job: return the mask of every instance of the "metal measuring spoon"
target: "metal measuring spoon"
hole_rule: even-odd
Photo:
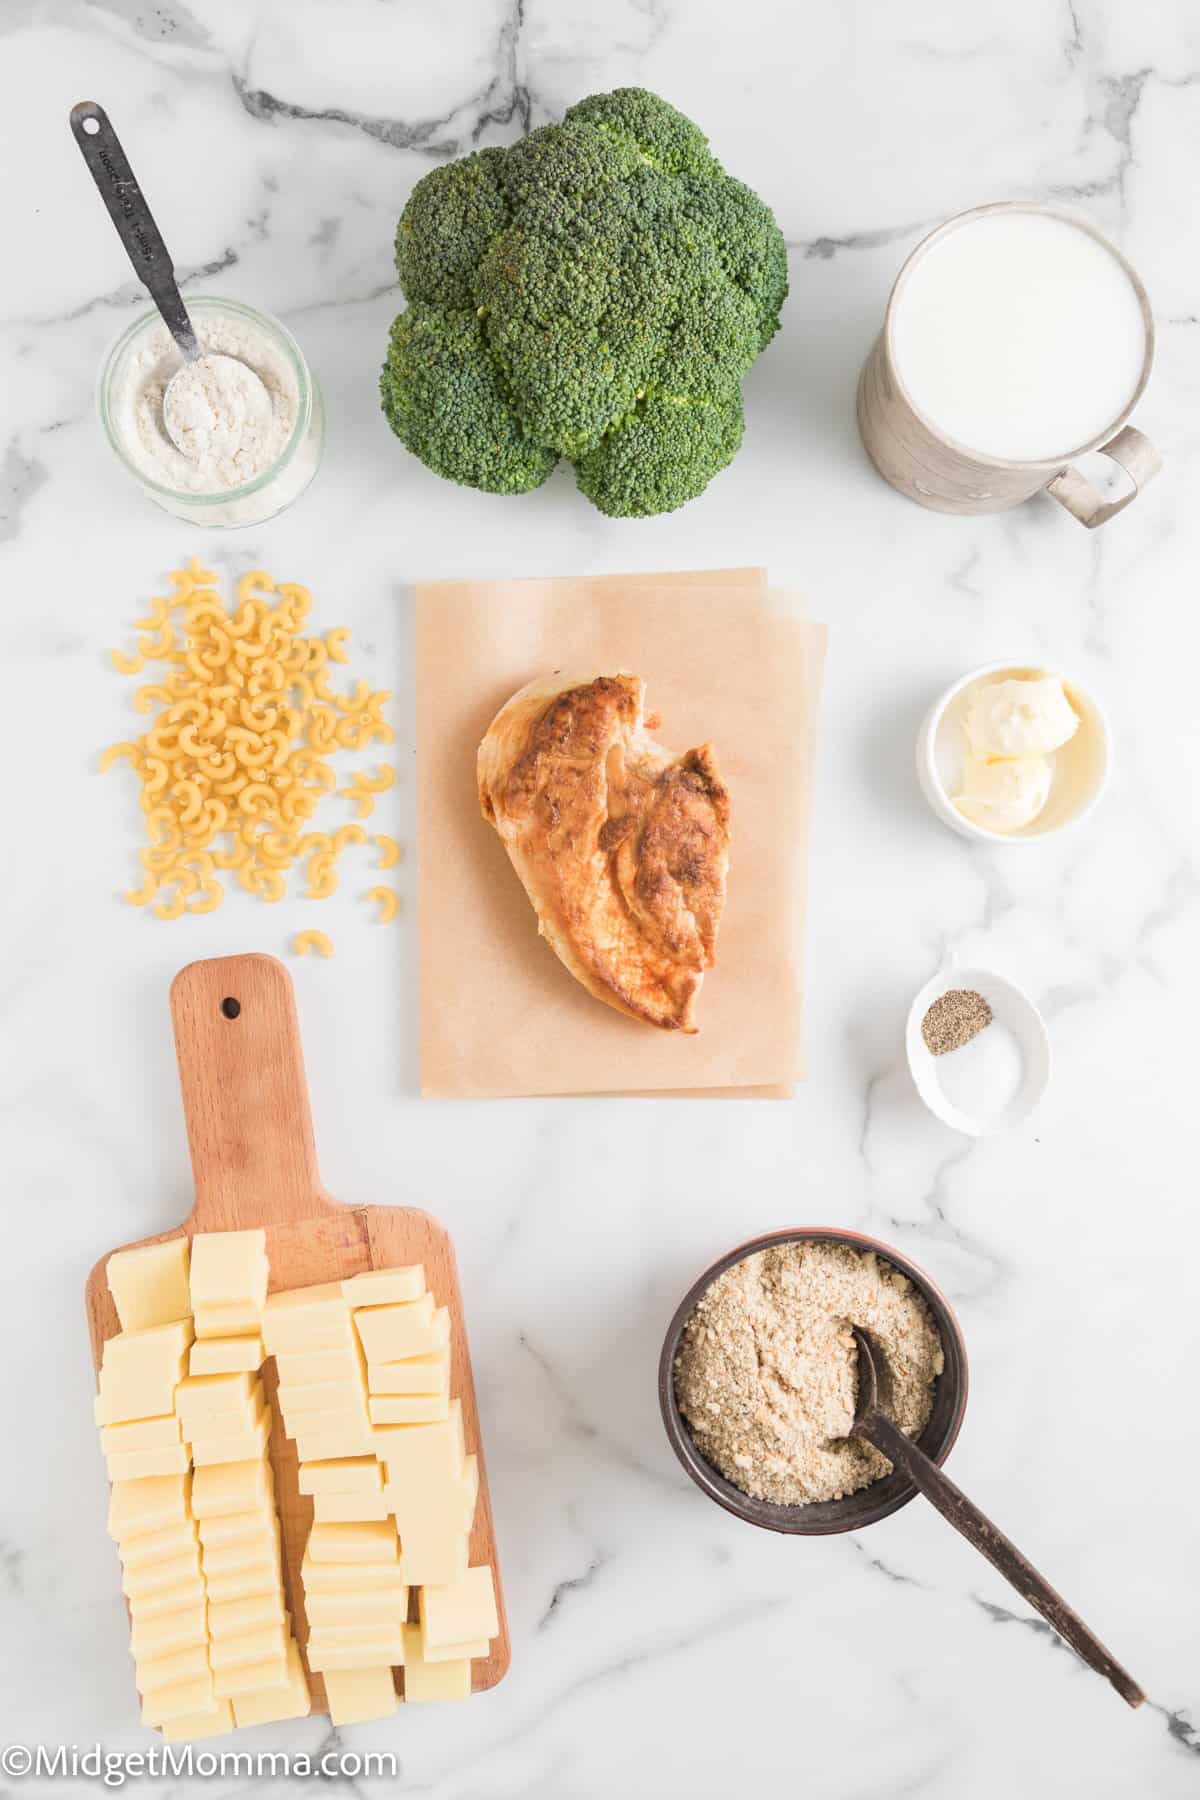
[[[869,1442],[902,1472],[966,1540],[979,1550],[1088,1665],[1106,1678],[1131,1707],[1138,1707],[1145,1698],[1144,1692],[1052,1587],[1014,1545],[896,1425],[880,1405],[881,1377],[885,1392],[891,1381],[884,1354],[859,1328],[851,1326],[858,1350],[856,1416],[849,1435]]]
[[[203,361],[220,380],[223,365],[229,365],[226,373],[236,370],[241,391],[248,392],[248,419],[265,423],[271,412],[271,400],[257,372],[237,358],[203,351],[177,285],[171,258],[118,138],[103,108],[91,101],[77,103],[69,113],[72,131],[138,278],[148,290],[183,359],[183,366],[171,377],[163,396],[164,430],[184,455],[190,453],[183,435],[187,424],[185,398],[176,385],[187,365]]]

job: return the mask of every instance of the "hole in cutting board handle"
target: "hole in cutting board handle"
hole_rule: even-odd
[[[240,1016],[241,1002],[231,996],[223,999],[221,1003],[221,1012],[227,1020],[235,1020]]]

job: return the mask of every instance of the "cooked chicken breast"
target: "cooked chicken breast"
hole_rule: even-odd
[[[597,998],[625,1014],[660,1028],[693,1032],[697,999],[706,969],[712,967],[726,887],[730,804],[709,744],[676,757],[649,736],[659,720],[644,717],[644,681],[631,674],[568,679],[557,673],[529,684],[513,696],[494,719],[478,751],[478,782],[483,816],[495,826],[533,905],[542,934],[570,972]]]

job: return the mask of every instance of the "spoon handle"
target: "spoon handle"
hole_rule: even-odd
[[[1132,1708],[1142,1704],[1144,1692],[1064,1600],[1006,1536],[962,1493],[961,1489],[878,1409],[871,1409],[856,1421],[853,1434],[866,1438],[909,1478],[950,1524],[972,1544],[1077,1653],[1085,1663],[1105,1677]]]
[[[201,355],[193,326],[177,286],[171,258],[122,147],[104,109],[92,101],[78,103],[70,110],[71,129],[136,273],[149,292],[186,361]]]

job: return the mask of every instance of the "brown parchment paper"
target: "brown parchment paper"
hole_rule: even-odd
[[[778,1094],[802,1075],[803,951],[811,768],[825,629],[770,610],[763,570],[730,570],[668,575],[421,584],[416,590],[420,1083],[428,1096],[749,1091]],[[633,670],[647,682],[647,708],[663,718],[655,737],[677,752],[711,739],[731,797],[731,851],[727,902],[716,957],[700,995],[697,1035],[661,1032],[615,1013],[577,984],[537,934],[535,915],[499,838],[479,812],[475,767],[478,744],[499,707],[526,681],[557,668],[600,673]]]

